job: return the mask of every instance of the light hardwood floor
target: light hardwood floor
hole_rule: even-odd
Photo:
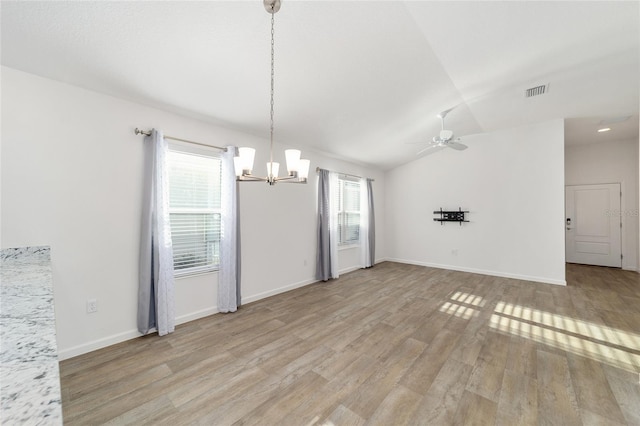
[[[436,425],[440,424],[517,425],[640,425],[640,273],[568,264],[566,287],[385,262],[370,269],[355,271],[328,283],[318,283],[246,305],[235,314],[218,314],[177,327],[176,333],[166,337],[147,336],[61,362],[64,420],[67,425],[121,424],[292,425]]]

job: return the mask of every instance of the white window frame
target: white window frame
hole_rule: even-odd
[[[213,148],[209,149],[205,147],[201,147],[190,144],[179,142],[171,142],[169,145],[169,151],[179,153],[216,159],[221,162],[221,156],[219,151]],[[219,262],[211,264],[181,269],[174,269],[174,277],[179,278],[202,274],[217,272],[220,266]],[[169,216],[173,213],[178,214],[192,213],[213,214],[221,214],[221,208],[191,208],[181,207],[173,208],[169,205]],[[174,260],[175,262],[175,253]]]
[[[350,240],[344,241],[347,233],[347,228],[344,223],[348,214],[357,214],[360,218],[361,210],[354,211],[356,210],[345,211],[344,206],[345,202],[344,198],[345,192],[344,188],[346,182],[358,184],[358,198],[360,191],[360,183],[358,180],[349,178],[350,177],[338,176],[338,185],[339,189],[338,198],[338,246],[340,250],[360,246],[360,239],[354,240]],[[359,234],[359,220],[358,222],[358,236]]]

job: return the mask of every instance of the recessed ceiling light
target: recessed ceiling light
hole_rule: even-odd
[[[599,131],[597,132],[606,132],[612,130],[609,128],[602,128],[597,130]]]

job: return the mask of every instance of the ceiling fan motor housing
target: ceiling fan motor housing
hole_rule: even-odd
[[[450,140],[453,136],[453,131],[449,130],[442,130],[440,133],[440,139],[445,141]]]

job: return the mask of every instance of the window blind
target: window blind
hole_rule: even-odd
[[[217,269],[219,262],[220,239],[221,229],[220,203],[221,195],[221,163],[218,156],[207,156],[174,150],[170,150],[168,155],[170,188],[169,203],[170,222],[174,261],[174,271],[178,274],[190,273]]]
[[[360,186],[359,182],[341,178],[339,181],[338,201],[339,205],[338,214],[338,224],[339,244],[343,245],[352,244],[357,244],[359,241],[360,215]]]

